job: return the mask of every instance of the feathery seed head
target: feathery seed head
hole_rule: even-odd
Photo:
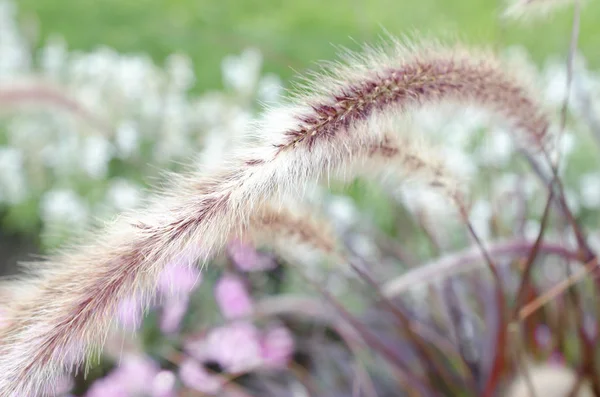
[[[357,124],[366,122],[379,116],[397,112],[408,113],[414,107],[446,101],[452,101],[462,105],[472,104],[483,107],[507,121],[511,127],[524,133],[530,143],[540,146],[548,129],[549,121],[537,102],[529,92],[528,86],[506,70],[492,54],[471,52],[461,49],[449,50],[436,45],[425,45],[417,50],[396,44],[393,49],[387,52],[372,50],[368,51],[366,56],[347,56],[348,64],[331,66],[331,70],[316,79],[312,86],[306,86],[309,93],[298,98],[305,103],[304,109],[297,110],[293,127],[286,126],[283,142],[276,144],[280,151],[303,145],[309,149],[323,141],[342,135]]]
[[[186,263],[205,262],[234,236],[241,236],[254,224],[283,229],[326,250],[332,250],[336,245],[315,232],[319,226],[306,233],[305,224],[292,221],[280,213],[264,214],[265,204],[293,195],[302,197],[307,185],[326,175],[339,176],[351,171],[355,163],[376,157],[398,161],[411,176],[417,169],[433,181],[444,179],[434,162],[418,154],[419,148],[408,134],[403,134],[395,147],[387,136],[394,136],[403,128],[390,128],[390,123],[420,106],[448,101],[463,105],[481,106],[503,119],[533,147],[542,148],[549,123],[527,86],[510,74],[488,54],[477,54],[459,49],[450,50],[437,46],[411,48],[396,44],[387,52],[371,50],[364,56],[350,57],[346,65],[333,67],[329,73],[317,78],[310,92],[297,97],[287,105],[269,111],[255,127],[256,143],[244,148],[218,167],[202,174],[193,172],[176,178],[142,210],[129,213],[104,229],[93,232],[85,241],[36,265],[39,269],[15,286],[25,285],[17,300],[11,300],[5,307],[8,325],[0,329],[0,395],[10,397],[27,395],[55,382],[64,371],[83,363],[84,355],[99,351],[108,333],[121,301],[132,296],[139,297],[142,307],[147,307],[156,291],[160,274],[168,264],[184,256]]]

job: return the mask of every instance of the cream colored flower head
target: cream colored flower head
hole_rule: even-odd
[[[578,381],[578,374],[573,370],[561,365],[542,365],[529,368],[527,378],[524,373],[518,376],[503,395],[506,397],[524,397],[533,395],[530,389],[533,386],[536,396],[543,397],[556,397],[573,395],[577,397],[592,397],[593,393],[588,382],[582,382],[576,393],[570,394],[574,389]]]

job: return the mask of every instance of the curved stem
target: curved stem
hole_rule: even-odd
[[[427,285],[435,281],[449,277],[453,275],[471,270],[482,266],[482,256],[480,247],[476,245],[462,251],[448,255],[409,271],[401,276],[385,284],[382,289],[387,296],[396,296],[414,287]],[[526,256],[535,245],[535,241],[525,241],[521,239],[516,239],[489,243],[486,248],[489,255],[493,257],[516,256]],[[559,256],[573,261],[580,262],[579,254],[560,245],[546,242],[542,242],[539,246],[539,253]]]

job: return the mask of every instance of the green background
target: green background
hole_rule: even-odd
[[[220,62],[225,55],[238,52],[246,46],[256,46],[264,52],[266,71],[275,72],[285,79],[323,59],[332,59],[337,51],[334,44],[357,49],[362,42],[375,42],[386,30],[395,35],[412,35],[457,38],[467,43],[500,46],[511,44],[524,44],[538,62],[548,56],[566,54],[573,10],[566,9],[549,18],[533,23],[506,23],[499,18],[503,3],[499,0],[298,0],[292,1],[266,0],[19,0],[20,18],[39,28],[39,46],[52,32],[65,37],[70,48],[88,50],[105,44],[123,52],[148,52],[159,64],[171,52],[183,52],[191,55],[197,74],[197,91],[221,87]],[[589,0],[582,17],[580,46],[593,67],[600,66],[600,1]]]

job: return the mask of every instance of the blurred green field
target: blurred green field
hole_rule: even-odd
[[[259,47],[265,55],[267,71],[275,72],[285,79],[291,77],[295,70],[301,71],[317,60],[334,58],[336,44],[356,48],[363,42],[374,42],[386,30],[395,35],[416,34],[436,37],[447,36],[458,38],[469,43],[498,45],[521,44],[529,48],[535,59],[542,60],[549,55],[563,55],[568,44],[572,10],[565,10],[552,18],[538,23],[533,27],[524,27],[513,23],[501,24],[498,15],[503,0],[373,0],[369,1],[349,0],[304,0],[298,1],[266,0],[18,0],[22,19],[36,21],[40,29],[41,44],[44,38],[53,33],[63,35],[71,48],[88,50],[100,45],[107,45],[124,52],[147,52],[160,63],[169,53],[181,51],[190,55],[197,71],[197,90],[221,87],[219,64],[224,55],[235,53],[248,46]],[[583,13],[580,46],[594,68],[600,65],[600,2],[591,0]]]

